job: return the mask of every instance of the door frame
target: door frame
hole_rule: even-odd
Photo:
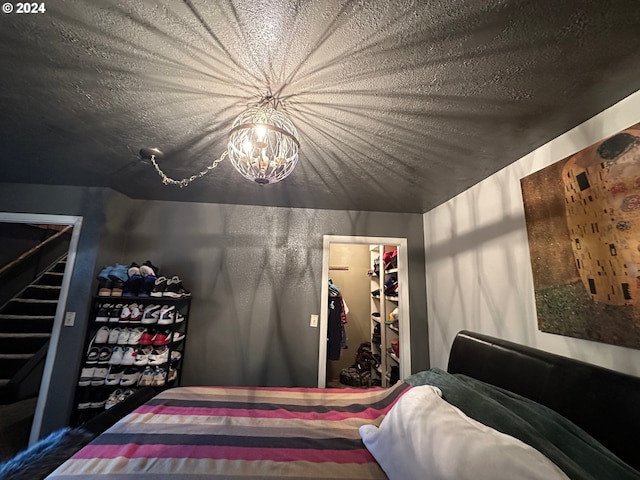
[[[318,388],[326,388],[327,344],[328,302],[328,291],[330,247],[331,243],[340,244],[391,245],[396,245],[398,249],[398,282],[403,287],[399,289],[399,304],[402,315],[402,327],[400,333],[400,366],[401,378],[411,373],[410,330],[410,322],[408,282],[408,263],[407,238],[387,237],[352,236],[332,235],[323,235],[322,275],[321,292],[321,310],[319,322],[319,347],[318,370]]]
[[[77,249],[83,217],[78,216],[47,214],[15,213],[0,212],[0,223],[23,223],[69,225],[73,227],[61,288],[59,296],[41,382],[29,439],[29,445],[35,443],[39,438],[46,401],[51,387],[51,378],[59,343],[72,273],[77,253]]]

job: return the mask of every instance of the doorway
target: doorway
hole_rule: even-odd
[[[398,361],[401,378],[411,373],[410,336],[407,243],[407,238],[346,236],[324,235],[323,240],[323,255],[321,304],[319,336],[318,388],[330,387],[340,369],[352,364],[361,339],[366,335],[366,341],[371,341],[372,328],[370,310],[371,291],[367,271],[372,268],[370,255],[371,247],[381,245],[397,248],[398,282],[405,287],[399,289],[397,305],[403,316],[403,327],[400,331],[400,355]],[[347,314],[347,326],[351,335],[347,334],[347,344],[350,348],[343,350],[339,363],[328,359],[327,343],[329,312],[329,279],[345,293],[346,306],[351,314],[352,305],[356,309],[352,315],[354,325],[349,325],[351,315]],[[351,284],[345,282],[361,274],[364,281]],[[361,247],[350,252],[350,247]],[[363,295],[363,298],[356,298],[355,295]]]
[[[52,303],[50,331],[48,338],[48,345],[41,349],[44,360],[44,365],[40,364],[37,371],[42,372],[40,377],[33,380],[39,384],[39,392],[36,399],[31,401],[25,408],[30,408],[28,423],[24,426],[28,431],[28,445],[38,440],[45,403],[50,386],[50,380],[62,327],[72,271],[74,266],[82,221],[82,217],[75,216],[0,212],[0,223],[12,224],[18,229],[18,224],[29,225],[37,225],[44,229],[48,229],[60,232],[70,232],[68,243],[61,255],[66,257],[62,262],[56,262],[56,268],[47,273],[46,276],[56,275],[60,276],[55,287],[42,285],[34,289],[43,292],[48,289],[47,297],[54,293],[55,299],[22,300],[22,303],[30,302],[38,305],[38,308],[45,308],[47,303]],[[44,247],[39,246],[29,250],[28,255],[39,255],[38,250]],[[46,267],[49,260],[46,254],[43,258],[41,267]],[[37,320],[46,320],[47,315],[42,316]]]

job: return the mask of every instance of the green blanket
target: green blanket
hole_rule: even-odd
[[[470,417],[497,430],[514,437],[535,448],[556,464],[573,480],[640,480],[640,473],[626,464],[580,428],[552,410],[528,399],[461,374],[450,374],[438,368],[417,373],[404,380],[411,385],[434,385],[442,390],[444,399],[461,410]]]

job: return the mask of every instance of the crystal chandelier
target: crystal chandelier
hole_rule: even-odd
[[[150,160],[165,185],[171,184],[185,187],[194,180],[203,176],[213,169],[227,156],[236,170],[244,177],[260,185],[277,183],[287,177],[294,169],[298,161],[299,140],[296,128],[284,113],[277,110],[278,102],[272,95],[264,96],[259,104],[244,111],[233,121],[226,151],[209,166],[200,172],[182,180],[176,180],[167,176],[157,163],[157,158],[163,154],[157,149],[141,149],[140,154],[144,160]]]

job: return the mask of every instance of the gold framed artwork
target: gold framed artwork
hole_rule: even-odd
[[[538,326],[541,331],[632,348],[640,349],[640,122],[541,170],[521,179],[521,185],[533,275]]]

